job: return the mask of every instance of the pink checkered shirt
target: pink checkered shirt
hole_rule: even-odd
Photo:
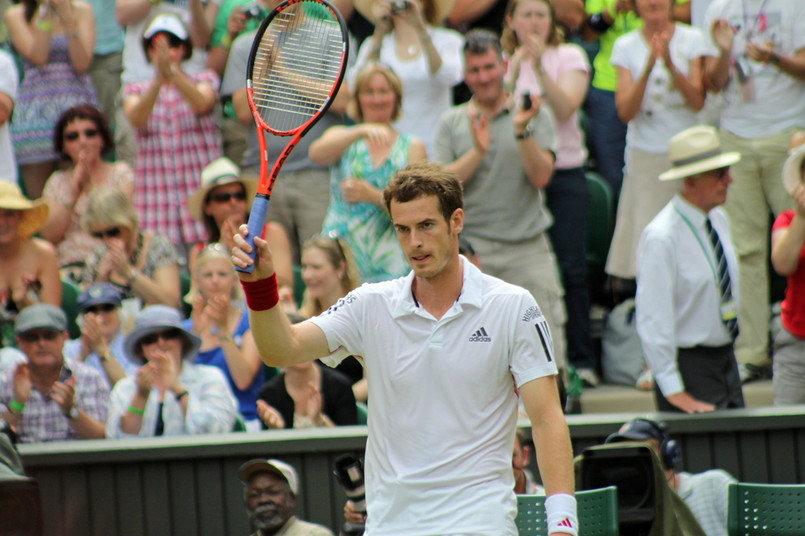
[[[146,126],[136,131],[138,152],[135,171],[136,185],[134,205],[138,215],[141,228],[168,236],[173,243],[191,243],[205,240],[206,234],[202,224],[193,219],[187,209],[187,199],[200,185],[200,173],[208,163],[222,155],[220,135],[213,112],[200,116],[195,113],[174,85],[165,85],[161,89]],[[203,82],[208,83],[218,90],[219,78],[212,70],[187,76],[197,84]],[[126,97],[144,93],[151,80],[128,84],[123,92]]]

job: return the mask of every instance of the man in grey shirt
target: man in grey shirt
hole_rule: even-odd
[[[557,141],[553,118],[537,96],[531,96],[531,107],[525,110],[503,86],[506,65],[497,35],[484,30],[473,30],[467,34],[464,49],[465,69],[464,78],[474,97],[467,103],[454,107],[443,114],[438,123],[434,159],[457,173],[464,185],[465,219],[463,234],[470,238],[481,261],[484,272],[529,290],[536,299],[549,323],[558,364],[562,368],[565,362],[564,326],[566,317],[556,259],[547,232],[553,219],[545,204],[543,190],[553,173]]]

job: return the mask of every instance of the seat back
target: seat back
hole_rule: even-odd
[[[67,318],[67,330],[71,339],[77,339],[81,334],[81,330],[77,322],[78,315],[79,315],[77,302],[81,292],[79,288],[74,284],[66,280],[62,280],[62,292],[61,307]]]
[[[304,293],[306,289],[306,286],[302,278],[302,267],[298,265],[294,265],[293,268],[294,281],[293,296],[297,307],[301,307],[304,296]]]
[[[576,492],[577,508],[580,536],[618,536],[617,490],[614,485],[603,488]],[[516,524],[520,536],[542,536],[548,534],[547,521],[544,504],[546,496],[542,495],[517,495],[518,511],[516,519]]]
[[[757,484],[740,482],[730,484],[728,490],[728,536],[749,536],[760,535],[789,536],[805,534],[805,484]]]
[[[190,291],[192,283],[192,279],[190,275],[182,272],[180,274],[180,303],[183,314],[185,318],[190,318],[192,314],[192,304],[185,302],[184,298]]]
[[[356,402],[357,416],[357,425],[366,425],[368,420],[368,407],[364,402]]]
[[[592,293],[591,298],[596,302],[601,301],[599,296],[606,280],[605,266],[614,228],[614,197],[610,185],[600,176],[593,172],[588,171],[585,175],[590,196],[590,209],[587,227],[587,259],[588,279]]]

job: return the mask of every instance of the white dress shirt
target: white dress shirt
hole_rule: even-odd
[[[732,339],[721,317],[721,294],[716,282],[717,266],[712,244],[705,227],[708,216],[722,243],[729,271],[736,310],[739,296],[738,264],[732,243],[729,224],[725,213],[719,206],[706,214],[677,194],[651,222],[644,230],[638,247],[636,311],[638,332],[646,359],[664,396],[668,396],[686,390],[676,364],[677,349],[698,346],[718,347],[730,344]]]

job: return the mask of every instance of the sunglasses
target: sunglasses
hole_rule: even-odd
[[[171,341],[176,340],[182,337],[182,331],[176,328],[172,328],[170,329],[152,333],[141,338],[140,343],[145,346],[156,344],[160,339],[164,341]]]
[[[85,313],[90,313],[94,314],[103,313],[108,313],[116,310],[117,306],[113,304],[99,304],[88,307],[85,311]]]
[[[215,193],[210,196],[210,201],[218,203],[224,203],[228,202],[233,198],[238,201],[245,201],[247,197],[246,193],[243,191],[233,193],[229,192],[221,192]]]
[[[121,227],[112,227],[112,228],[101,231],[94,232],[90,233],[91,236],[97,239],[112,238],[116,238],[120,236],[121,232]]]
[[[18,335],[23,342],[30,343],[36,343],[42,340],[42,341],[51,342],[56,340],[61,334],[59,331],[47,330],[40,331],[36,331],[26,332]]]
[[[77,141],[82,131],[73,131],[64,133],[65,140],[70,141]],[[84,138],[93,138],[99,135],[99,129],[88,129],[83,131]]]

